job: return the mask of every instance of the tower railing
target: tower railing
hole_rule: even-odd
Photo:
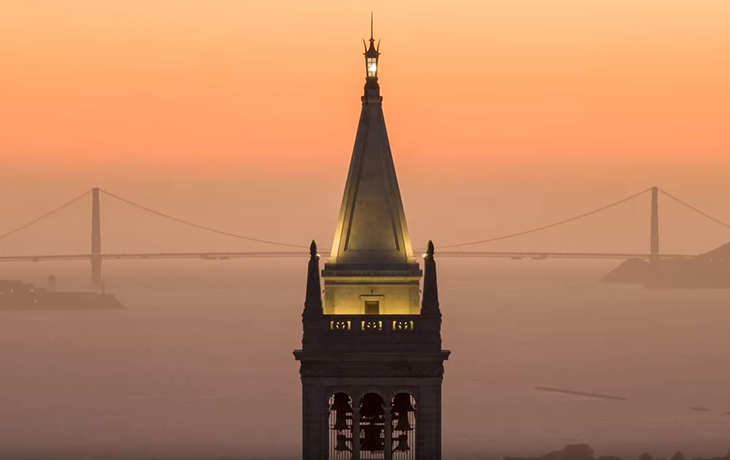
[[[305,341],[309,350],[320,348],[330,350],[334,347],[343,351],[351,348],[360,350],[363,344],[368,344],[368,349],[380,348],[394,351],[403,350],[410,350],[435,351],[440,350],[441,341],[440,334],[440,317],[425,316],[418,314],[413,315],[321,315],[305,318]]]
[[[417,323],[419,324],[420,315],[324,315],[329,322],[329,330],[334,332],[349,333],[402,333],[415,332]]]

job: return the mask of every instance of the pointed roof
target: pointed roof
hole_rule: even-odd
[[[373,268],[416,263],[409,234],[386,128],[377,78],[367,78],[362,109],[333,245],[328,265],[367,265]]]

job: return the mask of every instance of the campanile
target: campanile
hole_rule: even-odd
[[[441,398],[444,363],[450,352],[441,347],[441,319],[433,244],[429,241],[421,267],[413,251],[386,129],[378,79],[380,53],[373,37],[371,28],[371,39],[365,45],[365,85],[359,124],[331,252],[321,272],[315,242],[311,245],[303,320],[302,348],[293,352],[300,365],[303,396],[303,460],[441,460]]]

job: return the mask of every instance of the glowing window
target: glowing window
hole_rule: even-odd
[[[380,302],[377,300],[365,300],[364,304],[365,308],[365,314],[368,315],[376,315],[380,314]]]
[[[377,58],[370,58],[370,57],[366,59],[367,71],[367,76],[370,77],[376,77],[377,75]]]

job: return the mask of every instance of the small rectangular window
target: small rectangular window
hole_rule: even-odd
[[[380,314],[380,308],[379,306],[380,302],[376,300],[366,300],[365,303],[365,314],[368,315],[376,315]]]

